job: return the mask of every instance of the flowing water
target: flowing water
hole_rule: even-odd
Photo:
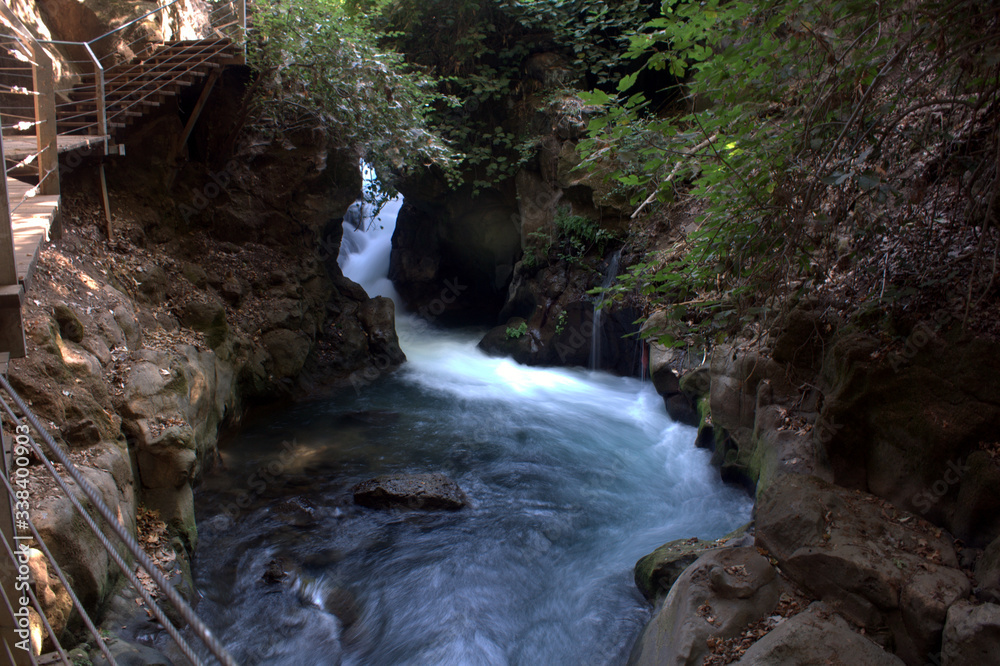
[[[581,369],[538,369],[483,355],[475,346],[481,331],[440,331],[402,315],[399,330],[408,363],[356,394],[296,406],[250,419],[223,452],[226,472],[208,477],[197,495],[200,539],[194,574],[203,597],[197,609],[241,664],[484,665],[566,666],[621,664],[651,611],[631,582],[634,561],[666,541],[684,537],[717,538],[749,519],[751,503],[744,493],[722,484],[705,451],[694,448],[695,429],[672,423],[650,384]],[[466,490],[472,505],[456,512],[378,511],[352,505],[351,486],[381,472],[445,472]],[[384,279],[392,220],[387,218],[368,233],[345,227],[344,272],[374,293],[393,294]]]

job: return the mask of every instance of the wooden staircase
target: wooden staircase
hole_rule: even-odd
[[[243,63],[242,49],[228,39],[206,39],[200,40],[171,42],[160,46],[144,57],[108,68],[104,73],[104,112],[108,135],[114,136],[156,107],[179,94],[182,90],[221,70],[224,66]],[[91,133],[100,123],[99,95],[94,95],[98,85],[98,74],[86,74],[70,94],[72,103],[60,105],[57,115],[57,125],[59,134]]]

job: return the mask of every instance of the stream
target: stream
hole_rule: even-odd
[[[408,362],[360,391],[249,417],[222,452],[226,471],[208,476],[197,492],[199,540],[193,574],[202,595],[197,610],[241,664],[320,665],[513,665],[538,666],[623,664],[651,611],[631,581],[635,560],[667,541],[686,537],[718,538],[749,520],[752,503],[743,491],[723,484],[706,451],[694,448],[695,429],[671,422],[651,383],[588,370],[532,368],[482,354],[476,346],[483,330],[442,330],[402,314],[397,327]],[[353,505],[351,487],[377,473],[443,472],[462,485],[472,505],[456,512],[378,511]],[[340,262],[346,274],[374,294],[394,295],[385,273],[397,201],[359,231],[347,223]]]

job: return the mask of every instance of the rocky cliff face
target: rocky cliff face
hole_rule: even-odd
[[[182,126],[176,112],[166,111],[125,138],[130,157],[108,164],[116,239],[105,241],[94,174],[85,163],[64,171],[64,238],[46,247],[25,310],[29,343],[27,358],[12,363],[11,379],[119,516],[134,531],[137,504],[156,511],[170,527],[177,556],[174,573],[178,580],[186,578],[186,559],[198,541],[192,486],[206,466],[214,464],[220,427],[237,422],[246,406],[351,386],[353,378],[389,371],[405,359],[396,340],[392,302],[369,298],[360,287],[343,277],[336,263],[341,233],[340,218],[362,189],[358,158],[336,146],[320,127],[307,128],[272,139],[247,134],[219,164],[205,157],[220,155],[218,143],[194,141],[179,164],[166,159]],[[86,604],[96,608],[114,588],[115,569],[89,530],[76,519],[64,497],[55,492],[39,498],[34,518]],[[232,127],[233,92],[241,87],[231,79],[205,113],[218,124]],[[55,589],[52,609],[66,596]]]
[[[1000,551],[995,487],[1000,471],[995,434],[1000,424],[996,408],[996,342],[963,336],[955,318],[943,315],[914,327],[902,348],[887,349],[882,341],[848,328],[821,302],[805,300],[779,318],[767,350],[736,344],[717,346],[704,363],[660,350],[652,355],[651,373],[670,409],[671,400],[682,400],[693,409],[701,431],[698,442],[712,448],[723,476],[756,491],[755,544],[776,566],[789,594],[800,595],[799,616],[767,610],[736,629],[700,617],[683,624],[667,622],[689,603],[692,593],[672,583],[657,597],[658,613],[635,650],[634,663],[650,663],[666,645],[675,645],[668,663],[701,663],[705,648],[689,637],[708,634],[710,663],[799,663],[819,658],[824,639],[844,645],[839,663],[963,664],[973,650],[980,655],[1000,655],[995,625],[1000,613],[996,554]],[[649,571],[668,571],[679,554],[666,546],[640,561],[636,571],[647,582]],[[704,596],[713,616],[730,602],[724,588]],[[711,562],[704,556],[683,573],[692,576]]]

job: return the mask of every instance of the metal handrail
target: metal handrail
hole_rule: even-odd
[[[48,452],[65,468],[66,473],[82,492],[107,528],[113,531],[127,551],[146,572],[158,588],[158,592],[167,598],[206,648],[224,666],[236,666],[235,660],[166,578],[132,536],[119,521],[92,484],[82,475],[62,449],[53,439],[27,404],[15,391],[6,377],[0,373],[0,386],[46,445],[45,449],[38,445],[29,434],[27,438],[34,455],[39,458],[102,544],[109,555],[125,573],[154,614],[191,662],[199,666],[202,662],[144,589],[92,516],[82,506],[46,454]],[[0,407],[15,424],[22,423],[12,408],[0,397]]]
[[[9,114],[23,121],[7,128],[21,131],[32,129],[35,137],[35,151],[21,158],[15,166],[8,170],[4,164],[3,177],[15,169],[37,162],[38,184],[15,204],[8,199],[0,203],[7,209],[3,219],[8,222],[11,214],[29,198],[39,193],[47,194],[58,194],[58,150],[53,76],[51,60],[39,43],[6,3],[0,3],[0,23],[11,31],[4,35],[12,40],[4,48],[23,64],[24,77],[33,79],[30,88],[25,86],[9,87],[9,93],[33,97],[34,110],[29,123],[26,117],[16,114]],[[12,233],[5,230],[2,236],[6,239]],[[50,180],[54,172],[56,177]]]

